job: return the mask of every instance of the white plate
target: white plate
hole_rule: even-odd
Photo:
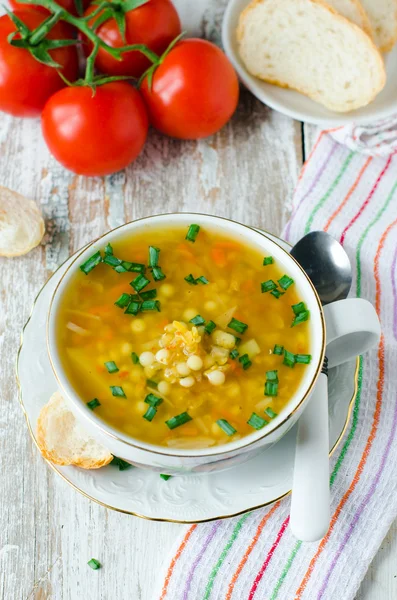
[[[353,122],[358,123],[366,123],[378,120],[397,112],[397,45],[385,57],[387,80],[385,87],[372,103],[360,109],[346,113],[337,113],[329,110],[305,96],[297,92],[266,83],[249,74],[242,62],[237,51],[236,30],[240,13],[252,0],[230,0],[224,15],[222,31],[222,40],[225,51],[235,68],[241,80],[245,85],[260,101],[274,109],[298,120],[321,125],[325,127],[332,127]]]
[[[189,523],[229,517],[273,502],[289,493],[291,488],[296,430],[295,426],[280,442],[250,461],[226,471],[173,477],[167,481],[162,480],[159,475],[148,470],[133,468],[120,472],[116,467],[110,466],[97,470],[88,471],[73,467],[60,467],[48,463],[54,471],[85,496],[109,508],[153,520]],[[41,290],[35,301],[30,318],[25,326],[17,361],[17,376],[21,404],[24,411],[30,433],[34,441],[37,419],[41,408],[57,388],[48,357],[46,343],[46,317],[51,296],[58,282],[71,261],[72,256],[57,270]],[[356,392],[357,380],[357,361],[352,361],[329,372],[330,450],[335,448],[347,426]],[[288,248],[288,244],[277,239],[278,243]]]

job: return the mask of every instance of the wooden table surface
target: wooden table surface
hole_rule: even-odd
[[[302,164],[313,143],[314,129],[268,109],[243,90],[239,107],[231,122],[215,137],[197,142],[172,141],[153,132],[141,156],[127,171],[105,178],[88,179],[68,173],[50,157],[42,140],[39,121],[14,119],[0,114],[0,183],[32,198],[38,203],[46,220],[47,232],[42,245],[23,258],[0,260],[0,596],[1,600],[149,600],[154,566],[160,564],[183,527],[175,524],[149,522],[108,510],[88,500],[76,492],[47,467],[31,440],[17,398],[14,365],[22,327],[27,318],[34,296],[56,267],[82,245],[113,227],[142,216],[169,211],[199,211],[224,216],[278,233],[289,214],[288,206]],[[356,600],[390,600],[397,597],[397,528],[395,524],[386,538],[361,587]],[[187,30],[218,42],[224,1],[198,0],[194,3],[178,0],[177,5]],[[92,556],[100,558],[104,566],[100,574],[90,570],[86,563]]]

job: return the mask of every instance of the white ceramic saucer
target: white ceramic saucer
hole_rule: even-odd
[[[120,471],[114,466],[88,471],[73,467],[60,467],[48,463],[62,478],[85,496],[109,508],[153,520],[189,523],[228,517],[269,504],[289,493],[291,488],[296,430],[295,426],[281,441],[252,460],[223,472],[208,474],[198,474],[174,477],[166,481],[150,471],[136,468]],[[69,258],[54,274],[41,290],[35,301],[30,318],[25,326],[17,361],[17,379],[19,386],[20,400],[34,442],[37,419],[41,408],[57,388],[48,357],[46,343],[46,317],[51,296],[58,282],[73,258]],[[352,361],[330,371],[329,378],[330,450],[334,449],[340,440],[347,426],[356,392],[357,380],[357,361]],[[288,248],[287,244],[276,238],[277,242]]]

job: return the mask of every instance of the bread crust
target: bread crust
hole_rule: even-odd
[[[37,206],[33,201],[26,198],[20,194],[7,188],[0,186],[0,256],[7,257],[14,257],[23,255],[29,252],[41,242],[45,231],[45,223]],[[34,237],[30,239],[26,245],[21,244],[21,240],[16,238],[18,231],[16,227],[15,232],[14,239],[10,241],[7,237],[7,231],[13,227],[13,222],[18,222],[23,216],[28,223],[30,231],[34,231]],[[6,239],[2,239],[2,232],[6,231]]]

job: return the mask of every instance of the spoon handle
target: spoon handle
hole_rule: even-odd
[[[328,377],[323,371],[319,377],[307,407],[298,422],[298,429],[293,480],[290,520],[290,526],[293,533],[299,540],[313,542],[322,538],[328,530],[330,519],[329,464],[328,398]]]

